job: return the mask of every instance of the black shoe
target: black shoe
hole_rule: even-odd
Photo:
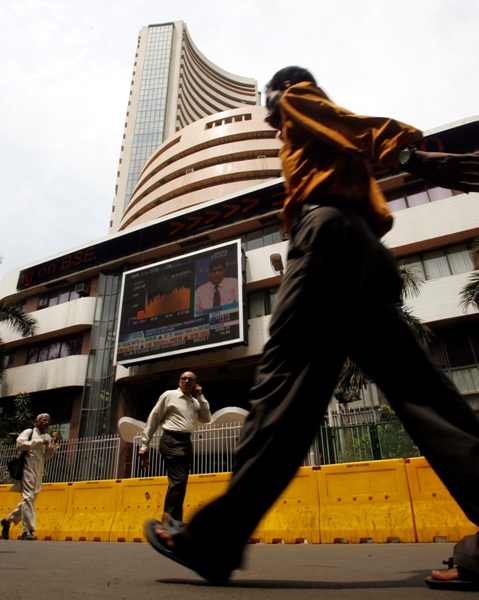
[[[10,521],[9,523],[6,519],[2,519],[1,522],[2,531],[2,535],[3,539],[7,540],[9,539],[9,535]]]
[[[164,556],[194,571],[207,580],[210,584],[223,586],[227,584],[233,569],[228,566],[204,556],[199,557],[195,555],[190,547],[181,534],[181,529],[184,524],[179,521],[172,519],[168,522],[164,523],[154,520],[148,521],[145,525],[145,536],[154,549]],[[167,546],[164,540],[154,531],[157,525],[161,526],[172,536],[174,543],[173,548]]]
[[[30,540],[32,541],[37,540],[37,537],[32,534],[34,533],[30,532],[24,532],[21,537],[22,540]]]
[[[9,523],[6,519],[2,519],[1,522],[2,531],[2,535],[3,539],[7,540],[9,539],[9,535],[10,521]]]

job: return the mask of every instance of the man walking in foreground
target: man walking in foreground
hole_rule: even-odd
[[[402,292],[401,281],[393,255],[379,240],[392,226],[393,218],[372,173],[371,163],[407,171],[443,187],[464,191],[479,191],[479,156],[422,152],[415,148],[423,136],[416,128],[388,118],[358,116],[332,102],[317,85],[309,70],[292,66],[278,71],[267,86],[267,123],[280,131],[283,143],[280,152],[287,196],[281,214],[290,236],[287,266],[270,324],[270,338],[266,344],[250,394],[251,409],[245,421],[243,435],[236,452],[232,477],[226,492],[198,512],[188,525],[177,526],[152,520],[146,524],[146,536],[158,552],[195,571],[213,584],[224,584],[242,561],[246,544],[256,525],[292,479],[313,441],[347,356],[357,363],[382,390],[404,426],[470,520],[479,525],[479,420],[450,380],[433,361],[398,309]],[[458,543],[453,566],[448,572],[434,572],[426,581],[432,586],[474,587],[479,579],[479,534]],[[305,331],[316,342],[312,350],[304,341]]]

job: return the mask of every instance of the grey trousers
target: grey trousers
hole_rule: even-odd
[[[28,476],[29,472],[25,471],[24,477],[22,481],[22,499],[16,507],[6,518],[7,521],[17,524],[22,520],[22,529],[24,533],[29,532],[34,532],[36,529],[36,521],[35,502],[37,494],[35,492],[35,480]]]

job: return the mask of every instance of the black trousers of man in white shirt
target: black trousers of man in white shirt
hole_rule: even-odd
[[[193,453],[190,433],[163,430],[162,436],[161,436],[159,449],[166,468],[168,479],[168,489],[165,497],[164,508],[164,512],[169,514],[174,519],[182,521],[184,499],[185,497],[189,473],[192,463]]]

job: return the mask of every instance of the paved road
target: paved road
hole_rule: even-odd
[[[441,561],[452,555],[453,543],[429,544],[348,544],[251,545],[248,549],[246,569],[236,572],[227,587],[211,587],[197,575],[159,555],[146,543],[126,543],[0,540],[0,597],[10,600],[78,599],[157,600],[164,598],[175,600],[253,600],[306,600],[319,598],[331,600],[415,600],[439,598],[443,600],[470,598],[475,593],[430,590],[424,583],[424,577],[434,568],[444,568]]]

